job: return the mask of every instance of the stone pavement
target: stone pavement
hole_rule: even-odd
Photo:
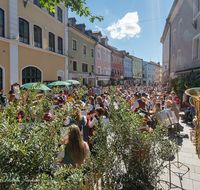
[[[178,138],[178,145],[180,146],[179,157],[179,161],[184,164],[179,168],[181,169],[176,168],[177,164],[175,165],[172,164],[171,170],[174,172],[178,172],[176,174],[172,173],[171,178],[171,182],[177,186],[187,190],[200,190],[200,160],[197,155],[196,152],[195,146],[193,144],[190,140],[190,131],[193,130],[193,126],[190,124],[188,124],[180,122],[180,126],[179,127],[181,134],[187,134],[182,138]],[[161,175],[161,180],[169,181],[169,171],[166,167],[165,169],[165,173]],[[174,136],[175,129],[173,128],[169,130],[169,134],[171,138],[176,139],[175,134]],[[161,183],[162,187],[166,190],[170,189],[168,185],[164,183]],[[177,155],[173,155],[176,156],[170,159],[171,163],[177,161]],[[180,173],[184,173],[187,172],[183,177],[181,177]],[[170,188],[173,189],[182,189],[180,188]],[[188,171],[187,165],[189,168],[189,172],[186,171]],[[170,162],[166,162],[167,165]]]

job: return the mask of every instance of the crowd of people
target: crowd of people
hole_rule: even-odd
[[[86,144],[83,140],[78,126],[89,126],[90,130],[90,137],[92,137],[95,127],[99,122],[101,118],[109,118],[109,113],[112,87],[101,87],[97,86],[96,88],[88,88],[82,98],[82,101],[76,102],[76,109],[74,116],[66,118],[63,122],[63,126],[70,128],[68,138],[62,140],[62,145],[66,146],[58,155],[58,159],[60,163],[63,163],[69,166],[81,165],[85,160],[89,160],[90,152],[94,154],[93,150],[93,146],[90,140]],[[119,85],[115,87],[116,105],[116,109],[118,109],[117,103],[125,103],[129,111],[137,113],[145,119],[141,127],[141,131],[152,132],[156,125],[159,124],[159,118],[157,118],[157,113],[163,110],[169,109],[175,112],[176,117],[179,121],[179,113],[181,106],[186,115],[186,123],[188,119],[194,120],[195,110],[194,106],[188,97],[184,93],[183,98],[183,106],[180,105],[180,100],[173,88],[170,91],[169,85],[164,87],[160,85],[156,86]],[[56,110],[63,109],[65,104],[71,104],[73,98],[76,99],[77,95],[76,87],[73,92],[65,91],[67,92],[62,91],[54,96],[55,103],[54,108]],[[16,96],[14,91],[10,91],[7,96],[2,89],[0,96],[0,103],[2,108],[14,103]],[[51,122],[54,118],[54,110],[47,106],[44,111],[44,116],[41,122]],[[23,116],[19,112],[18,119],[19,119]]]

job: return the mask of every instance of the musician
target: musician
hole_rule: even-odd
[[[136,92],[134,95],[135,102],[134,103],[132,107],[131,108],[132,113],[133,112],[137,112],[138,110],[142,108],[143,109],[145,109],[145,102],[142,100],[141,99],[140,93]]]

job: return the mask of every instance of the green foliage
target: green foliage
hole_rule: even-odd
[[[96,18],[100,23],[104,18],[102,17],[104,16],[94,16],[87,6],[86,5],[86,1],[84,0],[40,0],[40,2],[41,6],[46,8],[50,10],[51,11],[55,12],[54,7],[53,5],[57,5],[62,2],[63,4],[64,2],[65,7],[70,8],[73,13],[75,11],[77,15],[87,17],[89,17],[90,22],[92,22],[93,23]]]
[[[110,119],[110,124],[103,124],[101,123],[95,126],[96,131],[92,139],[94,150],[97,154],[95,157],[91,156],[91,160],[78,169],[73,169],[62,167],[56,167],[55,154],[60,150],[58,148],[62,138],[59,132],[63,124],[63,119],[67,116],[72,117],[75,109],[73,106],[59,110],[55,110],[54,117],[52,122],[41,122],[44,115],[43,110],[47,107],[53,107],[53,98],[46,99],[47,97],[35,99],[37,89],[30,91],[22,92],[19,100],[7,107],[0,115],[0,156],[1,154],[0,165],[1,170],[0,177],[1,181],[0,185],[0,189],[86,189],[85,185],[80,181],[91,179],[94,172],[105,176],[105,185],[105,189],[112,189],[110,185],[115,186],[122,186],[127,189],[135,189],[144,190],[153,189],[156,184],[156,180],[160,172],[162,172],[164,162],[178,150],[175,143],[167,138],[167,130],[161,133],[160,127],[157,127],[154,133],[142,133],[140,130],[143,120],[136,114],[131,113],[125,103],[121,103],[120,98],[115,94],[114,89],[111,96],[111,106],[109,111]],[[79,95],[74,97],[74,103],[81,98],[86,89],[78,86],[77,92]],[[23,119],[18,123],[17,114],[21,110],[23,114]],[[51,176],[44,173],[49,173],[51,170]],[[114,109],[117,103],[118,109]]]

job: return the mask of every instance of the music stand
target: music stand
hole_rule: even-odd
[[[179,153],[177,150],[177,161],[171,162],[169,157],[169,163],[165,166],[169,171],[169,182],[164,180],[159,180],[159,182],[163,182],[167,184],[169,189],[179,188],[180,189],[184,189],[181,182],[184,175],[189,172],[190,168],[184,164],[179,161]],[[168,119],[170,120],[171,125],[174,125],[175,127],[175,131],[176,143],[178,146],[178,138],[182,138],[186,135],[181,136],[179,131],[178,133],[178,128],[179,122],[176,117],[174,112],[173,112],[170,110],[165,111],[167,112]],[[172,183],[171,180],[171,175],[172,173],[179,177],[180,181],[180,183],[181,187]],[[183,173],[179,172],[172,171],[171,168],[172,165],[176,167],[176,168],[180,170],[181,167],[186,167],[187,169],[187,171]],[[162,185],[161,187],[163,188]]]

